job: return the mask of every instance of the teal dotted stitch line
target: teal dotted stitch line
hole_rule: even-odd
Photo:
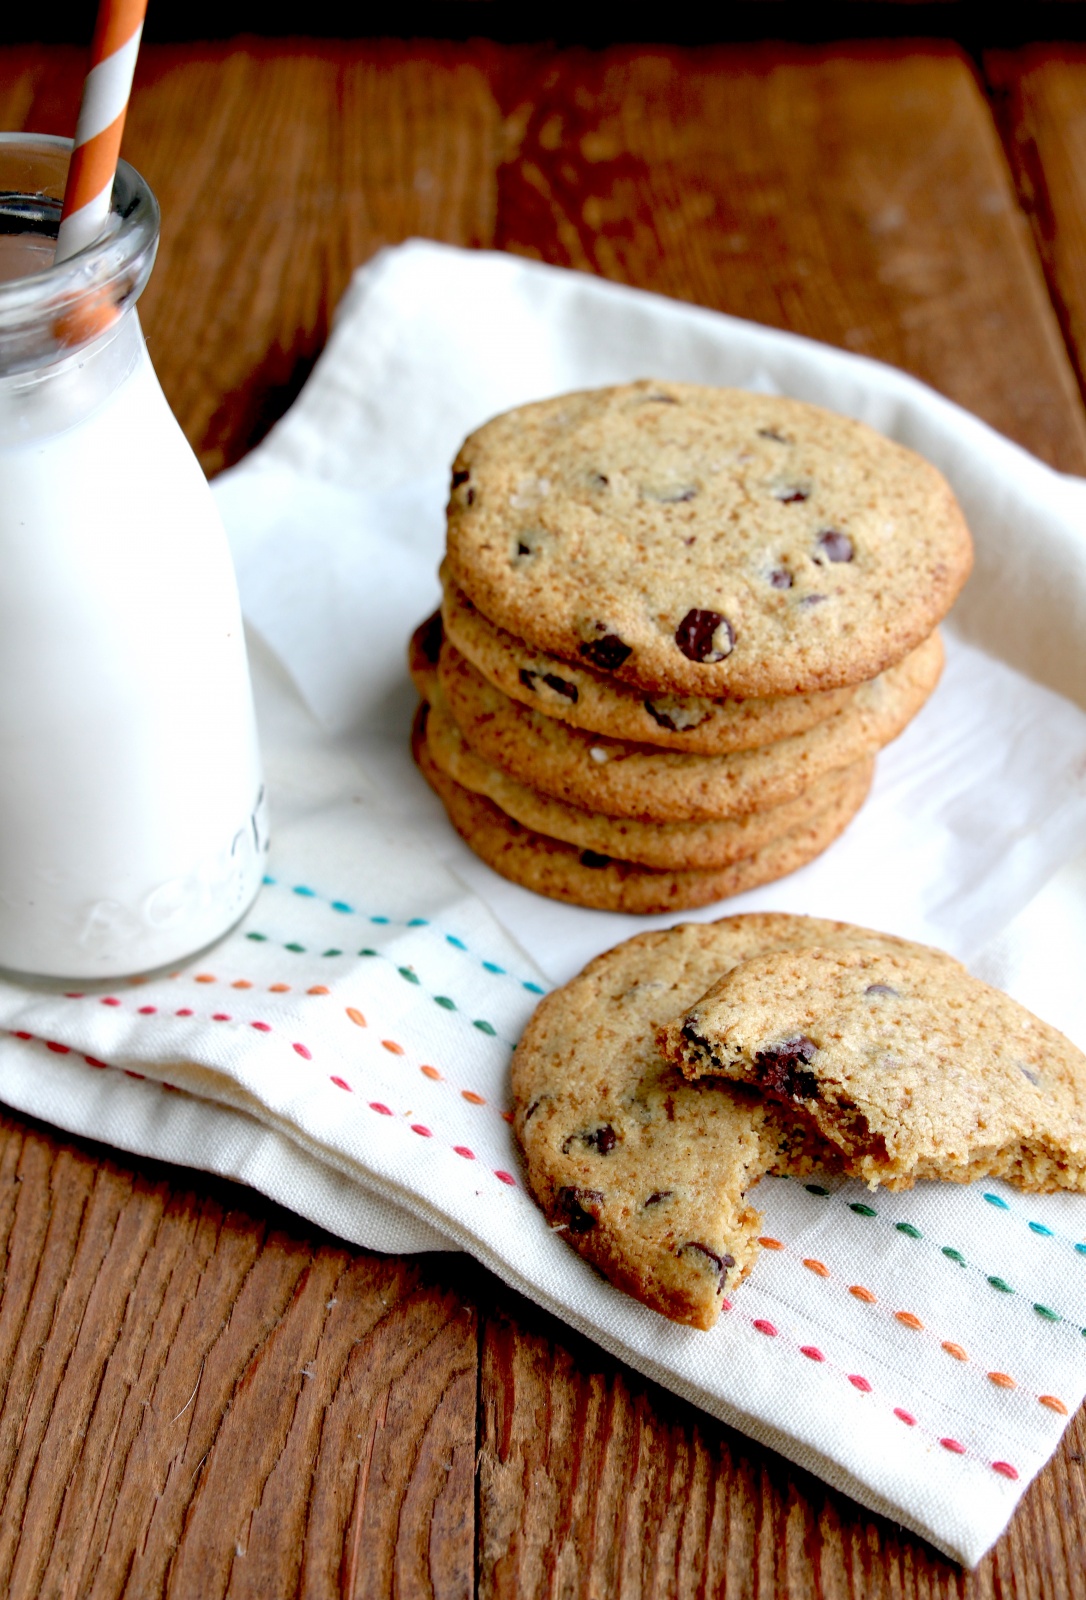
[[[950,1246],[939,1247],[928,1240],[920,1229],[907,1221],[890,1224],[898,1232],[911,1239],[924,1242],[931,1248],[938,1249],[941,1255],[962,1269],[980,1273],[992,1290],[1002,1295],[1015,1296],[1017,1292],[1012,1285],[1000,1276],[988,1273],[968,1261],[962,1252]],[[1050,1324],[1063,1324],[1069,1327],[1078,1326],[1077,1321],[1041,1303],[1032,1303],[1032,1309],[1041,1320]],[[877,1209],[863,1202],[846,1202],[853,1213],[863,1218],[876,1219],[879,1215]],[[819,1197],[837,1198],[830,1190],[814,1183],[803,1185],[808,1192]],[[1086,1327],[1080,1327],[1081,1336],[1086,1337]],[[998,1197],[994,1197],[996,1205],[1000,1204]]]
[[[416,972],[410,966],[398,966],[376,949],[365,947],[349,954],[386,961],[402,979],[426,993],[443,1010],[461,1015],[477,1030],[487,1036],[497,1039],[510,1049],[514,1049],[517,1041],[504,1038],[490,1021],[480,1018],[472,1019],[464,1014],[451,997],[432,993],[424,988]],[[257,931],[248,931],[244,937],[254,942],[274,944],[289,952],[316,954],[307,947],[297,942],[283,943]],[[349,953],[337,948],[329,948],[320,952],[321,958],[333,958],[342,957]]]
[[[334,911],[340,914],[365,917],[371,924],[403,926],[409,928],[432,926],[427,919],[418,917],[403,921],[382,915],[367,915],[345,901],[329,899],[306,885],[292,885],[291,892],[300,897],[322,900]],[[508,978],[530,993],[541,996],[548,991],[534,981],[520,979],[495,962],[484,960],[475,955],[463,941],[451,934],[444,934],[445,943],[478,961],[484,971],[494,976]],[[263,881],[266,886],[280,886],[274,877],[265,874]],[[295,944],[285,944],[284,948],[301,952],[305,947]],[[338,951],[325,953],[343,954]],[[440,935],[439,929],[433,931]],[[363,950],[361,954],[371,953]]]
[[[1035,1221],[1027,1219],[1026,1226],[1036,1236],[1055,1239],[1060,1243],[1070,1245],[1074,1252],[1086,1258],[1086,1243],[1072,1238]],[[982,1199],[993,1208],[1010,1214],[1016,1221],[1021,1220],[1022,1214],[1017,1207],[1012,1205],[1000,1196],[990,1192],[983,1192]]]

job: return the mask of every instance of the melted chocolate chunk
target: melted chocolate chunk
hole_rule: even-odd
[[[524,1118],[525,1125],[528,1122],[538,1109],[543,1100],[550,1096],[540,1096],[533,1100],[526,1110]]]
[[[704,1244],[696,1241],[690,1241],[681,1247],[678,1253],[682,1254],[687,1251],[696,1251],[708,1259],[716,1268],[719,1279],[719,1285],[722,1290],[725,1286],[728,1270],[735,1265],[734,1257],[726,1253],[717,1253]]]
[[[661,1203],[673,1195],[674,1191],[655,1191],[643,1202],[643,1210]]]
[[[796,487],[778,490],[774,497],[783,504],[804,503],[809,497],[809,491]]]
[[[602,1191],[571,1186],[564,1186],[558,1190],[556,1197],[556,1208],[564,1219],[571,1233],[587,1233],[597,1226],[597,1217],[585,1207],[592,1205],[602,1205],[604,1197]]]
[[[818,1047],[810,1038],[801,1035],[754,1055],[754,1070],[758,1083],[769,1092],[790,1098],[819,1099],[819,1082],[816,1074],[802,1070],[816,1055]]]
[[[774,589],[787,589],[791,587],[794,581],[791,573],[783,568],[776,568],[769,574],[769,582]]]
[[[834,529],[825,529],[818,534],[818,546],[828,560],[833,563],[843,563],[852,561],[854,552],[852,542],[846,534]]]
[[[580,855],[580,860],[583,865],[589,868],[599,869],[608,866],[611,860],[609,856],[590,850],[583,850]]]
[[[601,1156],[605,1156],[611,1152],[617,1143],[617,1137],[611,1125],[605,1123],[584,1136],[584,1142],[588,1145],[594,1147]]]
[[[424,624],[419,637],[419,646],[426,661],[432,665],[437,665],[443,641],[443,620],[440,612],[435,612]]]
[[[465,499],[467,506],[472,506],[475,501],[475,492],[474,488],[469,487],[466,494]]]
[[[883,995],[899,997],[899,991],[889,985],[881,983],[874,983],[866,988],[864,992],[868,995]]]
[[[525,668],[521,668],[518,674],[520,683],[532,692],[536,692],[536,674]]]
[[[470,471],[465,469],[453,470],[451,482],[451,488],[454,490],[467,482],[470,477]]]
[[[666,394],[656,393],[646,397],[646,400],[651,403],[680,404],[677,398]]]
[[[735,631],[726,617],[712,610],[691,609],[684,617],[674,635],[678,648],[691,661],[708,664],[723,660],[731,653],[735,643]]]
[[[674,504],[692,501],[698,494],[697,488],[693,486],[685,486],[653,495],[652,498],[663,504]]]
[[[652,701],[646,699],[643,703],[645,709],[657,724],[668,731],[681,731],[668,713],[656,707]]]
[[[531,547],[522,541],[518,541],[517,548],[517,557],[525,557],[532,554]]]
[[[765,438],[783,444],[789,444],[793,441],[772,428],[761,428],[757,430],[759,437]]]
[[[1040,1081],[1040,1076],[1028,1067],[1020,1064],[1020,1070],[1025,1077],[1035,1086],[1039,1085]]]
[[[799,606],[804,607],[811,608],[824,602],[828,598],[824,595],[819,593],[813,593],[802,597],[799,601]]]
[[[632,653],[632,648],[614,633],[603,633],[601,637],[579,644],[579,654],[596,667],[604,671],[613,671],[623,664]]]
[[[609,480],[606,475],[599,473],[593,473],[590,477],[590,482],[593,487],[601,488],[609,486]]]
[[[548,673],[543,675],[543,682],[554,691],[572,702],[576,703],[579,697],[579,692],[576,686],[555,674]]]

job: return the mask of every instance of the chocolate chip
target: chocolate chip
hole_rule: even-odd
[[[1026,1066],[1020,1064],[1020,1070],[1025,1077],[1034,1085],[1039,1085],[1040,1081],[1039,1075]]]
[[[784,568],[776,568],[769,574],[769,582],[774,589],[789,589],[793,584],[793,575]]]
[[[818,1047],[809,1037],[800,1035],[754,1055],[754,1071],[758,1082],[767,1091],[791,1098],[818,1099],[820,1088],[816,1074],[804,1071],[803,1066],[810,1062],[817,1053]]]
[[[432,665],[438,664],[444,636],[442,614],[436,611],[423,625],[418,640],[420,649],[426,661]]]
[[[587,849],[580,853],[581,864],[589,868],[599,869],[608,866],[611,860],[609,856]]]
[[[555,674],[543,674],[543,682],[555,692],[574,703],[578,702],[579,692],[576,686]]]
[[[683,486],[651,494],[651,498],[663,504],[674,504],[692,501],[698,494],[697,488],[692,486]]]
[[[556,1197],[556,1207],[564,1218],[571,1233],[585,1233],[597,1227],[598,1218],[586,1208],[590,1205],[602,1205],[604,1197],[602,1191],[571,1186],[564,1186],[558,1190]]]
[[[790,444],[792,441],[772,428],[761,428],[757,430],[759,436],[782,444]]]
[[[452,472],[451,487],[454,490],[467,482],[470,477],[470,471],[465,469],[457,469]]]
[[[809,491],[796,487],[775,490],[775,498],[783,504],[804,503],[809,497]]]
[[[607,1123],[593,1129],[574,1133],[567,1137],[561,1147],[562,1153],[567,1155],[574,1143],[579,1142],[605,1156],[617,1145],[617,1137],[612,1126]]]
[[[826,601],[827,596],[819,593],[813,593],[802,597],[798,603],[800,607],[812,608]]]
[[[592,473],[589,480],[592,486],[598,488],[607,487],[610,481],[606,475],[599,473]]]
[[[679,404],[678,398],[662,393],[655,393],[646,397],[647,402],[655,403]]]
[[[550,1096],[541,1096],[533,1100],[526,1110],[524,1118],[525,1125],[528,1122],[538,1109],[543,1100]]]
[[[657,724],[669,731],[684,732],[697,727],[707,720],[711,713],[708,709],[699,710],[678,700],[661,703],[645,700],[643,704],[644,708]]]
[[[690,660],[699,663],[713,663],[724,659],[731,653],[735,643],[735,631],[726,617],[712,610],[691,609],[683,618],[674,636],[678,648]]]
[[[889,985],[881,983],[875,983],[868,986],[864,992],[868,995],[883,995],[899,997],[899,991]]]
[[[672,1197],[674,1191],[655,1191],[643,1202],[643,1209],[654,1206]]]
[[[469,487],[466,494],[465,499],[466,505],[470,507],[475,503],[475,489]]]
[[[729,1254],[715,1252],[706,1245],[696,1241],[689,1241],[676,1252],[681,1255],[687,1251],[697,1251],[711,1262],[717,1270],[720,1288],[724,1289],[728,1270],[735,1265],[734,1257]]]
[[[536,692],[536,674],[525,668],[521,668],[518,675],[520,683],[532,692]]]
[[[579,653],[594,666],[604,671],[613,671],[623,664],[632,653],[632,648],[615,634],[604,632],[601,637],[579,644]]]
[[[842,563],[852,561],[854,552],[852,542],[846,534],[834,529],[826,529],[818,534],[818,544],[828,560],[833,563]]]
[[[518,541],[517,548],[517,556],[522,557],[529,556],[532,552],[530,546],[522,541]]]

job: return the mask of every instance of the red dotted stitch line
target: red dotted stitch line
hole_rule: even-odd
[[[271,1024],[261,1020],[251,1020],[246,1024],[226,1013],[220,1012],[211,1014],[209,1019],[218,1022],[236,1022],[240,1025],[247,1025],[260,1033],[269,1034],[274,1031]],[[170,1013],[160,1011],[158,1007],[151,1005],[136,1007],[136,1014],[142,1016],[160,1015],[169,1018]],[[313,1059],[311,1050],[303,1042],[291,1041],[292,1048],[299,1056],[308,1061]],[[99,1003],[107,1007],[123,1007],[125,1002],[114,996],[99,997]],[[191,1008],[183,1007],[173,1012],[172,1016],[178,1018],[191,1018],[196,1014]],[[77,992],[69,992],[64,997],[73,1000],[82,1000],[93,998]]]
[[[904,1309],[892,1312],[893,1319],[912,1332],[926,1333],[929,1338],[937,1339],[916,1314]],[[1068,1408],[1060,1398],[1050,1393],[1035,1396],[1039,1404],[1059,1415],[1068,1416]],[[949,1340],[940,1340],[939,1349],[960,1363],[969,1363],[969,1355],[961,1345]],[[1018,1384],[1011,1375],[999,1371],[987,1372],[987,1379],[995,1386],[1005,1391],[1017,1390]],[[877,1296],[863,1285],[853,1284],[848,1287],[848,1293],[862,1303],[873,1306],[878,1304]],[[834,1276],[824,1263],[814,1258],[804,1258],[801,1265],[823,1280],[831,1280]],[[778,1239],[763,1236],[758,1242],[766,1249],[773,1251],[784,1251],[787,1247]]]
[[[788,1345],[813,1362],[827,1365],[830,1370],[841,1371],[816,1345],[794,1345],[784,1336]],[[765,1318],[751,1319],[750,1325],[759,1333],[772,1338],[782,1337],[777,1327]],[[865,1394],[876,1393],[870,1381],[861,1374],[845,1373],[848,1382],[858,1391]],[[1019,1476],[1017,1469],[1007,1461],[995,1461],[988,1464],[994,1472],[1010,1480],[1017,1480]],[[941,1437],[938,1441],[945,1450],[956,1455],[965,1456],[969,1454],[965,1445],[952,1437]],[[909,1428],[919,1426],[918,1419],[902,1407],[892,1407],[893,1415]],[[732,1304],[726,1297],[722,1303],[722,1309],[727,1312],[733,1311]]]
[[[504,1169],[493,1169],[494,1176],[507,1186],[518,1187],[515,1177]],[[392,1118],[395,1114],[388,1106],[381,1102],[368,1102],[369,1109],[379,1115]],[[433,1130],[421,1123],[411,1123],[411,1131],[423,1138],[434,1138]],[[463,1158],[469,1160],[477,1159],[473,1150],[463,1145],[451,1145],[450,1149]],[[352,1086],[339,1076],[333,1076],[330,1081],[345,1092],[354,1093]]]

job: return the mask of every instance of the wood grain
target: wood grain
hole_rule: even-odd
[[[0,1119],[0,1590],[14,1596],[399,1595],[729,1597],[757,1600],[1086,1600],[1086,1428],[1081,1412],[994,1553],[969,1577],[915,1538],[629,1372],[458,1257],[392,1261],[338,1245],[250,1193],[209,1178],[119,1157],[12,1116]],[[287,407],[313,363],[350,272],[381,246],[415,233],[468,245],[495,244],[810,334],[905,365],[1059,466],[1086,469],[1086,421],[1065,339],[1080,353],[1081,170],[1076,117],[1080,64],[1023,59],[1000,78],[1012,152],[1026,147],[1048,211],[1021,212],[993,121],[970,66],[949,49],[557,51],[404,44],[240,43],[145,50],[125,148],[163,201],[163,249],[142,309],[167,394],[210,470],[237,459]],[[79,51],[0,50],[0,117],[8,127],[70,130],[83,66]]]
[[[504,87],[507,154],[499,178],[498,245],[793,330],[904,366],[1059,467],[1086,470],[1086,428],[1073,373],[988,108],[969,66],[950,49],[919,53],[887,46],[842,53],[747,50],[575,53],[536,63]]]
[[[1017,185],[1019,201],[1032,227],[1035,245],[1044,265],[1049,290],[1081,384],[1086,392],[1086,48],[1036,48],[1020,53],[991,53],[984,62]]]
[[[321,1237],[250,1192],[143,1161],[136,1165],[8,1116],[0,1119],[0,1373],[0,1592],[9,1596],[244,1596],[421,1593],[457,1600],[472,1593],[477,1330],[474,1308],[448,1284],[464,1271],[440,1256],[401,1261],[368,1255]]]

